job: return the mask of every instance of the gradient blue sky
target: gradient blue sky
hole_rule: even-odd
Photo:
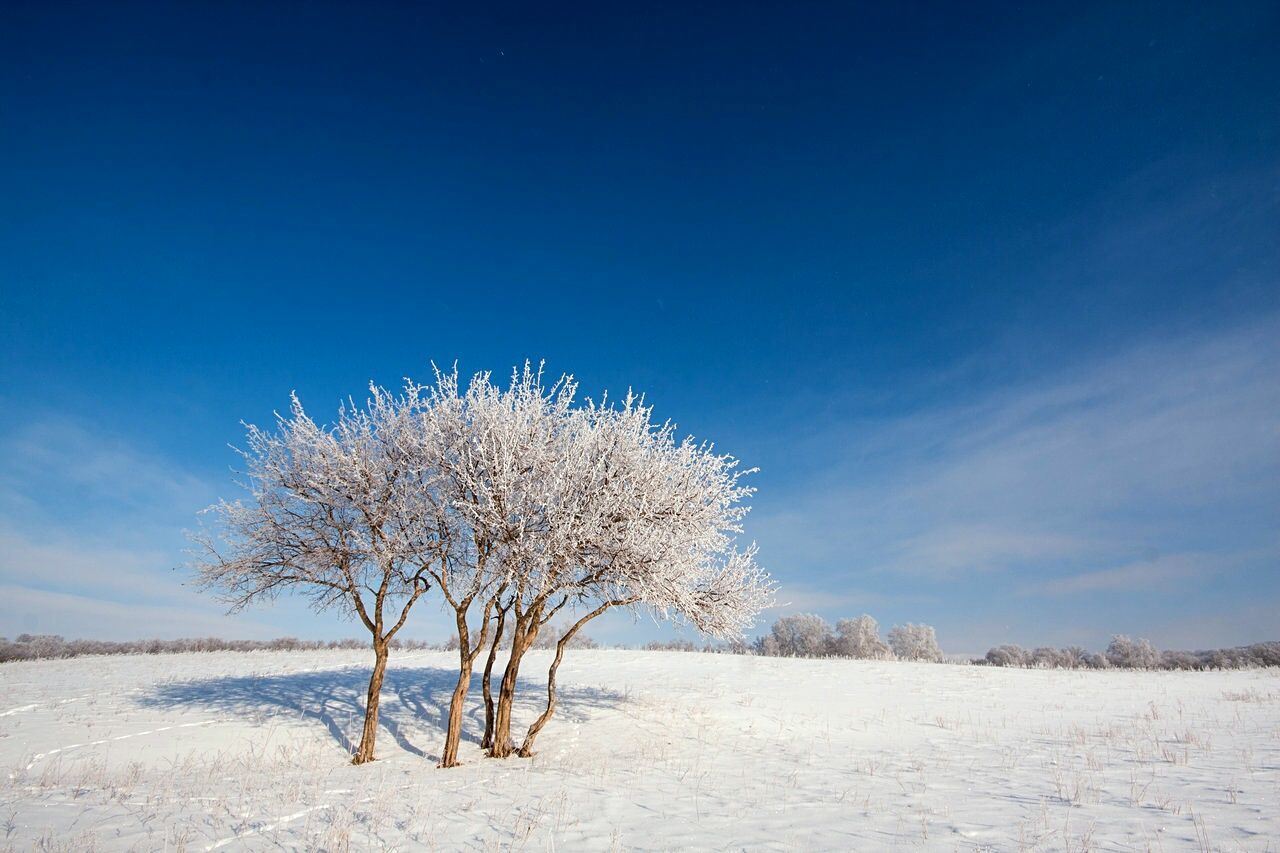
[[[1002,5],[589,5],[71,4],[6,3],[0,13],[0,444],[0,636],[39,630],[75,636],[349,636],[359,631],[288,602],[233,617],[182,585],[183,536],[201,505],[236,494],[229,473],[242,419],[264,423],[294,388],[317,416],[369,382],[427,375],[430,361],[501,372],[528,357],[577,375],[588,393],[635,386],[684,429],[761,468],[749,531],[781,585],[781,609],[933,623],[946,650],[978,652],[997,642],[1104,644],[1113,631],[1195,648],[1280,638],[1280,71],[1280,6],[1275,3]],[[669,632],[617,618],[594,631],[600,639],[633,642]],[[410,633],[435,640],[448,632],[435,610],[423,607]]]

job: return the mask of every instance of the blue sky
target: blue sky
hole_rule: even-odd
[[[781,585],[781,610],[931,622],[948,650],[980,651],[997,642],[1102,644],[1122,630],[1174,646],[1224,645],[1280,637],[1280,97],[1280,9],[1275,3],[1048,8],[814,5],[585,7],[349,5],[68,5],[8,4],[0,15],[0,522],[0,635],[43,630],[77,636],[353,636],[357,629],[288,602],[233,617],[182,585],[183,536],[201,505],[229,496],[240,419],[264,423],[293,389],[318,416],[367,384],[427,375],[430,361],[502,372],[529,357],[577,375],[587,393],[635,387],[686,430],[761,468],[749,531]],[[616,619],[595,631],[601,639],[634,642],[667,630]],[[435,640],[447,632],[439,614],[424,608],[412,633]]]

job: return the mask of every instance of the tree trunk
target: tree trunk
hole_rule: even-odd
[[[443,768],[458,766],[457,756],[462,726],[464,702],[469,691],[471,675],[475,660],[485,645],[488,637],[489,623],[493,599],[486,603],[481,621],[481,628],[475,644],[471,644],[467,616],[471,601],[470,596],[455,608],[459,644],[460,666],[458,680],[451,699],[445,744],[440,765]]]
[[[439,767],[446,768],[457,766],[457,756],[461,734],[463,705],[469,688],[473,657],[464,651],[461,655],[459,677],[451,698],[445,744]]]
[[[481,747],[486,750],[492,747],[495,721],[495,708],[491,685],[492,672],[502,638],[506,614],[506,610],[499,607],[494,639],[490,648],[483,674],[482,689],[485,708],[485,727]]]
[[[548,681],[547,690],[548,698],[546,708],[528,729],[526,736],[518,752],[519,756],[527,758],[533,756],[533,744],[538,734],[553,715],[556,705],[556,674],[563,657],[563,651],[571,635],[567,635],[558,641],[555,656],[548,670]]]
[[[510,734],[512,707],[520,663],[523,655],[536,639],[539,627],[538,618],[521,617],[518,613],[513,635],[510,656],[504,671],[504,675],[500,688],[494,723],[494,732],[489,754],[493,758],[507,758],[515,752],[515,746]]]
[[[453,767],[458,764],[457,755],[461,732],[463,704],[468,690],[474,656],[470,644],[469,631],[466,621],[466,607],[456,611],[456,619],[459,647],[460,665],[458,679],[451,698],[445,742],[439,767],[445,768]]]
[[[375,639],[373,644],[375,653],[375,663],[370,680],[367,697],[365,718],[361,739],[351,763],[358,765],[373,761],[378,720],[379,699],[389,655],[388,644],[383,640]]]
[[[529,728],[518,754],[526,758],[533,756],[533,745],[538,734],[553,715],[556,707],[556,675],[563,658],[564,651],[571,640],[585,624],[619,602],[606,602],[581,618],[563,634],[557,643],[555,656],[548,670],[547,699],[546,708]]]

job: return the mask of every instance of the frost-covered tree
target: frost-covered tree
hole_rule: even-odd
[[[987,652],[984,660],[987,665],[1005,667],[1024,667],[1029,665],[1030,655],[1023,647],[1015,644],[1007,644],[994,647]]]
[[[1258,667],[1275,667],[1280,666],[1280,642],[1272,641],[1254,644],[1244,649],[1247,663],[1244,665]]]
[[[1060,665],[1066,668],[1073,669],[1087,668],[1090,654],[1087,650],[1079,646],[1070,646],[1060,650]]]
[[[591,499],[591,495],[573,493],[574,468],[583,464],[581,449],[572,442],[568,426],[575,418],[573,407],[576,384],[568,375],[546,386],[541,372],[527,363],[505,390],[493,386],[488,373],[476,374],[462,399],[465,427],[457,468],[457,502],[466,508],[472,525],[498,545],[496,568],[501,577],[491,601],[495,625],[482,678],[486,718],[482,744],[498,757],[511,754],[510,717],[520,663],[526,650],[534,645],[540,630],[568,604],[569,596],[547,585],[547,566],[560,566],[572,560],[571,545],[583,527],[573,508]],[[496,702],[492,692],[492,673],[499,648],[503,644],[510,650]],[[495,732],[501,732],[503,742],[495,747]]]
[[[738,550],[734,543],[751,489],[740,484],[736,460],[688,439],[676,441],[673,424],[653,425],[652,410],[631,394],[618,405],[574,405],[575,385],[570,376],[544,386],[541,370],[526,364],[504,389],[493,384],[488,373],[477,374],[463,392],[456,372],[437,372],[431,387],[407,382],[401,397],[374,387],[367,408],[343,407],[334,427],[317,426],[297,402],[272,433],[249,427],[250,503],[217,505],[225,528],[220,538],[201,536],[200,583],[223,592],[235,609],[288,589],[304,589],[318,608],[337,608],[360,619],[372,633],[375,656],[364,732],[355,762],[372,760],[380,689],[392,640],[420,596],[433,585],[454,614],[460,673],[451,701],[441,766],[456,764],[464,705],[474,664],[485,648],[486,741],[494,757],[516,751],[510,735],[511,713],[521,659],[556,615],[573,614],[554,644],[545,709],[526,733],[520,752],[529,755],[538,733],[555,712],[557,668],[588,622],[612,608],[644,609],[658,617],[686,622],[713,638],[737,637],[771,597],[771,583],[755,562],[755,547]],[[496,702],[489,683],[499,643],[508,635],[510,651]]]
[[[530,543],[544,540],[555,532],[548,525],[547,504],[560,460],[553,454],[556,435],[570,411],[575,386],[567,378],[544,390],[540,373],[527,363],[504,389],[493,384],[489,373],[477,373],[462,391],[456,370],[448,374],[437,370],[433,388],[414,387],[420,398],[420,435],[439,475],[438,482],[451,524],[460,530],[449,560],[433,578],[455,617],[460,672],[451,701],[441,766],[456,765],[464,704],[476,658],[489,648],[484,677],[485,708],[493,708],[489,679],[510,604],[507,593],[528,570],[527,558]],[[479,604],[481,612],[475,631],[469,622],[472,604]]]
[[[571,625],[562,626],[548,625],[541,630],[533,648],[543,650],[554,650],[565,635]],[[590,636],[580,631],[567,641],[567,649],[591,649],[598,648],[598,644]]]
[[[903,660],[941,662],[944,658],[937,642],[934,628],[928,625],[909,623],[904,625],[896,625],[889,631],[888,642],[895,655]]]
[[[659,618],[688,623],[708,636],[727,639],[738,636],[772,597],[768,577],[756,566],[754,546],[738,552],[734,540],[747,509],[741,501],[753,491],[741,483],[737,460],[690,439],[676,440],[674,424],[653,425],[651,408],[629,393],[618,406],[588,403],[560,420],[560,431],[551,440],[555,464],[542,481],[541,524],[515,548],[512,594],[506,605],[513,620],[512,644],[495,711],[490,753],[500,758],[516,749],[510,737],[510,714],[520,660],[557,613],[572,611],[576,616],[561,633],[549,671],[546,708],[528,729],[518,753],[531,756],[536,737],[556,710],[556,674],[565,653],[586,624],[613,608],[644,609]]]
[[[757,655],[767,657],[774,657],[781,656],[781,649],[774,635],[771,631],[770,633],[757,638],[754,642],[752,648],[753,652]]]
[[[885,642],[880,638],[878,622],[870,615],[864,614],[854,619],[839,619],[836,624],[837,633],[832,646],[834,655],[845,657],[882,660],[893,658],[893,652]]]
[[[1105,653],[1106,660],[1114,667],[1137,669],[1153,669],[1159,667],[1161,660],[1160,654],[1147,639],[1137,639],[1121,634],[1113,637]]]
[[[1051,669],[1058,668],[1065,668],[1067,664],[1067,658],[1063,652],[1053,647],[1038,647],[1031,652],[1031,666],[1037,668]]]
[[[823,618],[815,614],[795,614],[779,618],[771,627],[770,634],[773,642],[769,645],[776,655],[790,657],[823,657],[832,654],[835,638],[831,625]]]
[[[369,683],[363,732],[352,763],[361,764],[374,759],[380,693],[393,638],[406,622],[412,607],[429,587],[431,575],[445,561],[452,544],[429,485],[433,474],[417,440],[414,401],[374,386],[363,409],[352,402],[341,408],[333,426],[320,426],[308,416],[295,395],[288,415],[278,415],[272,432],[248,424],[247,445],[243,452],[248,501],[219,503],[205,511],[219,518],[219,529],[193,535],[198,548],[195,566],[199,586],[217,591],[234,611],[289,590],[303,593],[316,610],[334,610],[363,624],[371,636],[374,664]]]
[[[1192,652],[1167,650],[1161,654],[1160,668],[1167,670],[1196,670],[1201,668],[1201,662]]]

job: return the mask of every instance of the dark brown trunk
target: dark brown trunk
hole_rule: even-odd
[[[492,672],[502,639],[506,613],[505,609],[499,608],[495,629],[495,635],[489,651],[484,669],[482,683],[482,690],[485,707],[485,726],[481,744],[482,748],[487,750],[492,746],[495,720],[495,706],[492,691],[491,682]]]
[[[548,671],[547,704],[545,709],[530,727],[518,753],[523,758],[533,757],[533,745],[538,734],[553,715],[556,705],[556,674],[563,657],[563,652],[570,635],[567,635],[557,643],[556,654]]]
[[[389,653],[387,643],[382,640],[374,640],[375,663],[369,684],[364,723],[361,739],[351,763],[358,765],[373,761],[375,757],[375,743],[377,730],[380,693],[385,674]]]
[[[536,617],[522,616],[517,613],[510,654],[500,688],[494,722],[494,732],[489,754],[493,758],[507,758],[515,752],[515,746],[510,734],[512,708],[520,664],[523,655],[535,640],[540,626]]]
[[[485,645],[488,637],[490,616],[493,603],[492,599],[486,603],[481,621],[481,629],[473,647],[466,618],[472,600],[469,596],[455,609],[459,643],[460,665],[458,680],[451,699],[445,743],[440,766],[445,768],[457,766],[457,758],[463,719],[463,708],[469,689],[474,662]]]
[[[544,710],[529,728],[519,751],[519,756],[527,758],[533,756],[533,748],[536,737],[553,715],[556,707],[556,675],[568,644],[585,624],[619,602],[606,602],[574,623],[557,642],[556,653],[548,671],[547,704]]]
[[[461,657],[458,681],[453,692],[450,705],[445,745],[439,767],[446,768],[457,766],[458,762],[457,757],[461,734],[463,705],[468,691],[472,668],[472,657],[464,652]]]
[[[458,678],[450,703],[445,742],[439,767],[447,768],[456,766],[462,721],[462,709],[468,689],[474,655],[471,648],[468,627],[466,623],[466,611],[465,607],[456,611],[456,622],[459,645],[460,666]]]

